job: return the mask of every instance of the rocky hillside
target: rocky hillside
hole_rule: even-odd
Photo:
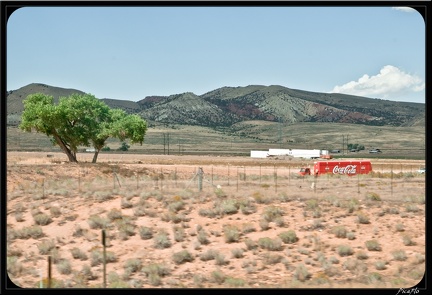
[[[275,85],[270,86],[252,85],[245,87],[223,87],[198,96],[190,92],[165,96],[151,96],[136,102],[105,98],[101,99],[112,108],[120,108],[131,114],[138,114],[150,122],[156,122],[168,124],[174,124],[195,125],[213,127],[226,127],[239,122],[257,120],[291,123],[310,122],[328,122],[362,124],[378,126],[408,126],[425,125],[425,104],[417,103],[399,102],[340,94],[319,93],[292,89]],[[8,122],[18,121],[23,109],[22,100],[32,93],[40,92],[51,95],[56,99],[61,96],[67,96],[74,92],[85,93],[79,90],[58,88],[42,84],[31,84],[17,90],[9,91],[7,98],[7,108]]]

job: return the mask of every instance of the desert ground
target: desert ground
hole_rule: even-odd
[[[313,161],[290,159],[254,159],[247,157],[174,156],[164,155],[100,154],[97,164],[91,164],[92,154],[79,153],[78,164],[65,162],[66,156],[61,153],[33,152],[7,152],[7,271],[12,282],[22,288],[48,287],[59,288],[224,288],[412,288],[424,277],[425,265],[425,175],[415,172],[426,162],[413,160],[372,160],[374,170],[371,174],[348,177],[328,175],[300,177],[297,172],[300,167],[312,165]],[[106,237],[106,270],[104,276],[102,230]],[[48,278],[49,264],[52,272]]]

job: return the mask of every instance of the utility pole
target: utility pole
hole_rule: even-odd
[[[164,151],[164,156],[166,153],[166,146],[167,148],[167,153],[169,156],[169,133],[163,133],[163,137]]]
[[[347,154],[348,152],[348,145],[349,147],[348,142],[348,134],[347,136],[347,143],[346,141],[347,149]]]
[[[169,154],[169,133],[167,133],[168,143],[168,156]]]
[[[344,154],[345,140],[345,136],[343,135],[342,134],[343,138],[342,150],[342,154]]]
[[[279,136],[279,146],[281,149],[282,145],[282,132],[281,123],[281,119],[279,116],[278,120],[279,122],[278,126]]]
[[[345,135],[341,135],[343,136],[343,140],[342,153],[345,154],[345,150],[347,150],[348,153],[348,135],[346,135],[346,141],[345,139]]]
[[[167,134],[163,133],[163,138],[164,152],[164,156],[166,153],[166,148],[165,150],[166,144],[166,135]]]

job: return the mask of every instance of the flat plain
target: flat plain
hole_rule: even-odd
[[[249,157],[182,155],[156,155],[101,153],[97,164],[90,163],[92,154],[78,153],[79,164],[66,163],[64,154],[48,150],[37,152],[7,151],[7,267],[9,278],[17,285],[24,288],[47,287],[48,255],[52,262],[51,287],[68,288],[99,288],[104,286],[102,230],[106,231],[106,287],[115,288],[411,288],[423,278],[425,267],[425,175],[415,172],[426,164],[424,160],[384,159],[372,158],[374,173],[351,177],[340,175],[325,175],[318,177],[302,177],[297,174],[299,167],[313,164],[311,160],[279,159],[253,159]]]

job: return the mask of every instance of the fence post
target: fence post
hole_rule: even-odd
[[[227,186],[231,185],[229,184],[230,172],[230,164],[228,164],[228,181]]]
[[[288,186],[290,182],[290,175],[291,177],[290,169],[290,165],[288,165],[288,172],[289,170],[288,175]]]
[[[105,234],[105,230],[102,230],[102,236],[103,254],[103,288],[106,288],[106,251]]]
[[[198,184],[199,190],[201,193],[202,189],[202,183],[203,175],[203,171],[202,167],[199,167],[198,170]]]
[[[238,192],[239,181],[239,177],[238,166],[237,169],[237,183],[236,188],[237,186],[237,190]]]
[[[359,179],[359,175],[357,172],[357,180],[358,194],[360,194],[360,190]]]
[[[49,255],[48,258],[48,273],[47,288],[51,288],[51,263],[52,265],[51,255]]]
[[[260,186],[261,184],[261,165],[262,165],[260,162],[259,171],[259,176]]]
[[[393,165],[391,165],[391,198],[393,195]]]
[[[160,185],[161,183],[160,187],[161,193],[163,189],[163,177],[162,166],[160,169]]]
[[[318,178],[317,175],[314,174],[313,179],[314,177],[314,183],[313,181],[314,185],[313,184],[314,187],[314,192],[316,195],[316,190],[317,182]]]
[[[114,167],[113,170],[113,187],[115,190],[116,187],[115,180],[115,176]]]

